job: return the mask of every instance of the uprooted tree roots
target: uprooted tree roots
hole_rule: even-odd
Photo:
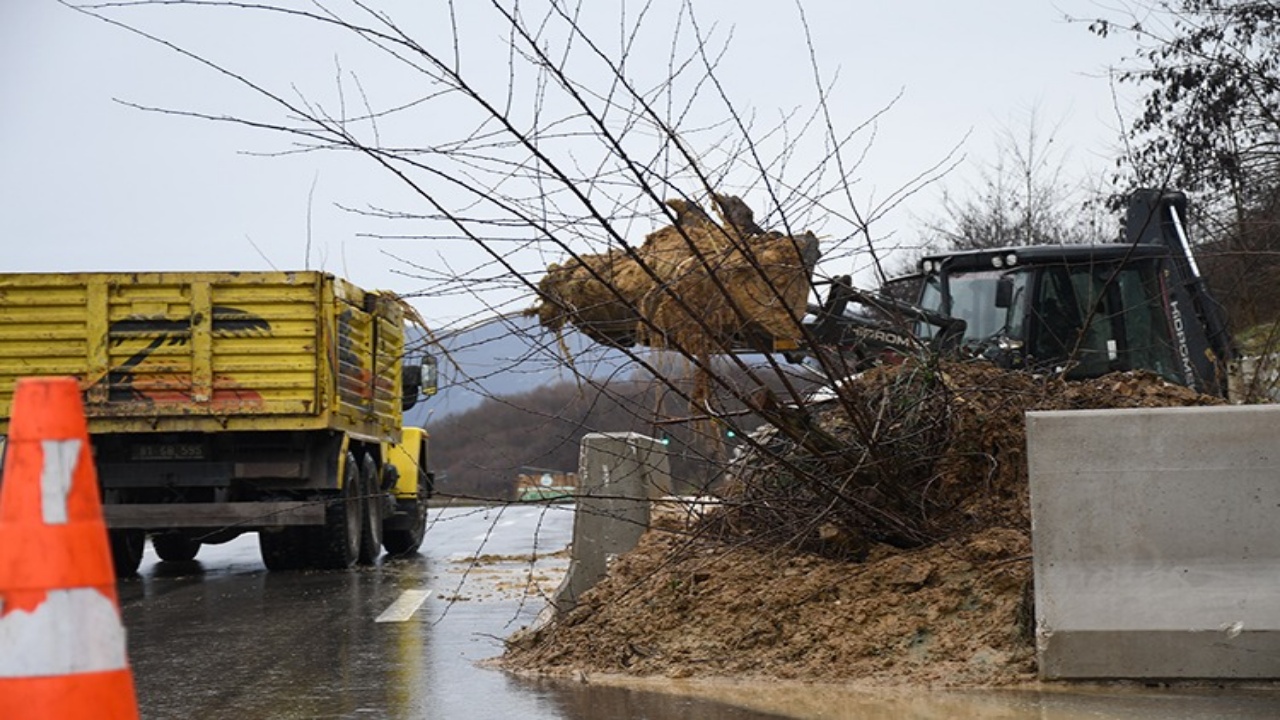
[[[538,631],[513,638],[503,662],[508,667],[545,672],[586,671],[685,676],[735,674],[816,679],[864,679],[879,683],[926,682],[953,685],[1007,683],[1034,677],[1034,650],[1030,629],[1030,518],[1023,414],[1029,410],[1178,406],[1221,403],[1145,373],[1123,373],[1078,383],[1003,371],[985,364],[945,363],[877,369],[848,384],[811,418],[808,435],[770,430],[733,463],[721,508],[691,523],[656,529],[572,610]]]
[[[736,196],[713,195],[713,203],[722,221],[718,224],[698,205],[682,200],[669,200],[676,221],[648,235],[641,246],[576,257],[562,264],[552,264],[538,287],[539,303],[531,311],[545,328],[557,331],[569,323],[601,344],[628,347],[634,344],[678,349],[695,356],[747,345],[768,353],[776,340],[797,341],[810,290],[809,276],[818,258],[818,240],[810,232],[795,237],[758,228],[751,210]]]

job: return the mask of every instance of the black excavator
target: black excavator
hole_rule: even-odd
[[[1141,189],[1130,196],[1122,241],[1104,244],[1013,247],[935,254],[921,259],[918,274],[896,280],[879,294],[853,288],[848,277],[835,278],[824,304],[812,307],[805,324],[808,348],[780,348],[792,361],[831,351],[856,370],[922,350],[986,358],[1004,368],[1060,373],[1071,379],[1100,376],[1115,371],[1146,370],[1206,394],[1227,396],[1227,365],[1233,353],[1224,312],[1211,295],[1192,254],[1185,229],[1186,197],[1182,192]]]

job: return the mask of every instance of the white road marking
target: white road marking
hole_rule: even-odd
[[[431,594],[429,589],[409,590],[403,592],[398,599],[376,618],[375,623],[394,622],[405,622],[411,618]]]

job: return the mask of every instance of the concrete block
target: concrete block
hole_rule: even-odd
[[[671,482],[667,449],[659,440],[636,433],[598,433],[585,436],[581,445],[573,536],[569,569],[553,600],[554,611],[564,612],[576,605],[579,597],[606,575],[610,558],[632,550],[649,525],[651,501],[670,494]]]
[[[1027,435],[1033,534],[1038,659],[1042,678],[1280,678],[1280,405],[1027,413]]]

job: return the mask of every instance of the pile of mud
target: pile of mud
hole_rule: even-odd
[[[796,236],[762,230],[755,223],[752,211],[738,197],[713,195],[714,206],[722,221],[717,223],[698,205],[682,200],[668,200],[676,221],[648,235],[641,247],[618,249],[603,254],[583,255],[562,264],[552,264],[538,287],[539,302],[531,311],[545,328],[558,331],[567,323],[604,345],[628,347],[636,344],[678,348],[693,355],[745,346],[771,352],[775,343],[796,343],[800,336],[798,320],[804,317],[810,288],[809,277],[818,258],[818,241],[811,232]]]
[[[1034,679],[1031,541],[1023,413],[1033,410],[1204,405],[1222,402],[1142,373],[1117,374],[1075,383],[1002,371],[983,364],[950,364],[932,368],[927,387],[945,390],[945,407],[935,406],[931,395],[924,410],[944,417],[930,435],[916,425],[882,437],[928,455],[903,466],[906,489],[887,487],[895,481],[890,468],[871,468],[879,492],[854,494],[844,515],[832,512],[832,496],[795,490],[803,481],[793,473],[809,450],[795,445],[741,464],[720,508],[691,523],[666,523],[649,532],[634,551],[616,561],[605,580],[583,596],[579,606],[545,626],[513,636],[500,663],[509,669],[553,674],[581,672],[671,676],[724,676],[853,681],[879,685],[924,684],[940,686],[1006,685]],[[919,402],[921,385],[901,378],[922,369],[906,366],[870,373],[848,389],[885,422],[892,415],[885,406],[901,399],[901,391]],[[851,418],[835,404],[820,415],[817,428],[833,439],[865,447],[866,414]],[[903,532],[888,516],[910,517],[900,502],[922,502],[915,531]]]

